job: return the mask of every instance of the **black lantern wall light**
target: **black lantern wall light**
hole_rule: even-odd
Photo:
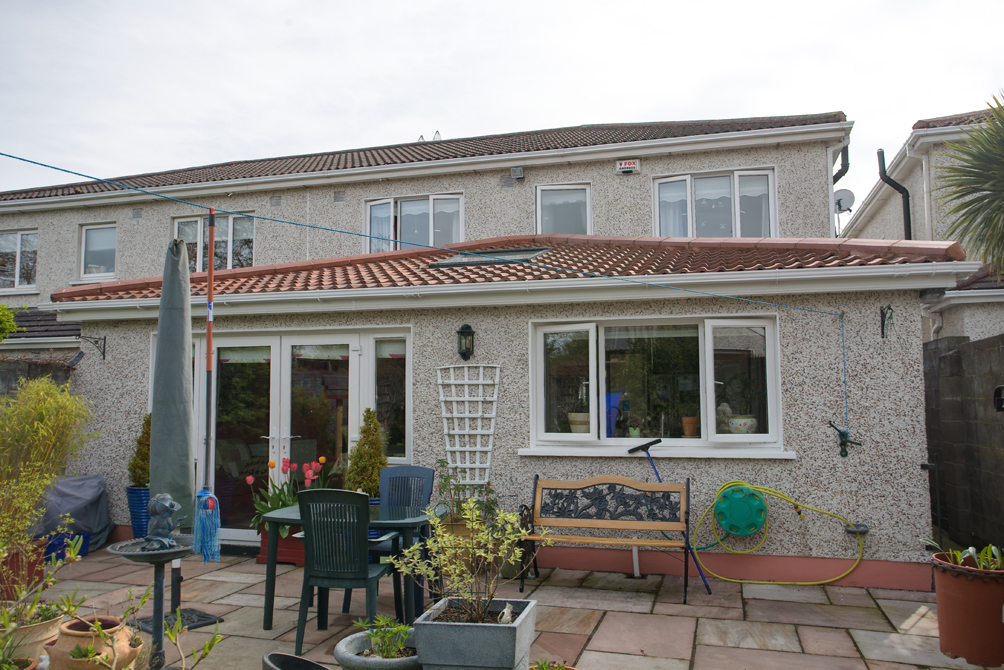
[[[457,344],[458,353],[462,359],[466,361],[470,359],[473,354],[474,348],[474,331],[469,324],[463,324],[456,332],[458,337]]]

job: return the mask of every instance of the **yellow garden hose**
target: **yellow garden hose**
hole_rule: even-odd
[[[753,485],[743,481],[734,480],[725,483],[717,491],[712,502],[701,516],[692,535],[696,537],[705,518],[708,513],[719,499],[723,492],[732,487],[743,486],[768,496],[772,496],[792,504],[801,519],[801,508],[829,516],[839,520],[851,528],[855,526],[839,515],[799,503],[782,493],[772,488]],[[819,585],[835,582],[851,573],[859,564],[863,556],[863,542],[861,534],[857,534],[859,549],[857,557],[853,565],[839,576],[824,580],[803,582],[783,581],[748,580],[727,578],[716,574],[711,571],[700,561],[698,548],[694,547],[694,557],[705,573],[728,582],[754,584]],[[712,520],[712,529],[718,544],[730,552],[736,554],[749,554],[760,548],[765,541],[769,530],[769,513],[764,521],[763,534],[758,544],[751,549],[743,550],[732,549],[724,544],[719,537],[715,523]],[[767,507],[766,496],[763,503]]]

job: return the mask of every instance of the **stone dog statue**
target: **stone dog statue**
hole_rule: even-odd
[[[147,544],[143,546],[143,551],[156,551],[178,547],[172,536],[172,531],[180,526],[185,517],[172,521],[171,516],[181,507],[168,493],[161,493],[152,497],[148,505],[148,510],[150,517],[148,529]]]

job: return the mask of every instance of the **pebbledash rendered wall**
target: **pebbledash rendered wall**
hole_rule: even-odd
[[[784,450],[795,453],[796,459],[661,458],[657,462],[665,481],[692,480],[694,524],[721,484],[734,478],[776,488],[803,502],[869,525],[871,531],[865,538],[865,559],[919,562],[926,557],[917,539],[930,533],[930,509],[927,478],[918,465],[927,460],[919,302],[915,291],[769,296],[771,302],[846,314],[850,433],[862,446],[851,448],[849,457],[840,458],[836,434],[827,421],[843,426],[844,411],[839,320],[831,316],[723,299],[679,299],[400,311],[338,312],[304,315],[216,316],[217,334],[275,329],[292,334],[304,329],[402,325],[412,328],[414,463],[428,467],[445,454],[435,373],[436,366],[462,363],[456,353],[454,332],[461,323],[470,323],[477,334],[473,363],[502,365],[492,480],[508,502],[529,502],[533,475],[557,479],[573,479],[611,473],[655,481],[645,458],[519,457],[516,450],[530,446],[529,369],[530,320],[581,321],[603,318],[778,314]],[[90,444],[79,466],[86,472],[102,472],[108,481],[111,513],[116,524],[129,521],[125,502],[126,464],[147,405],[151,333],[156,321],[84,322],[84,335],[108,337],[108,357],[85,356],[73,378],[76,390],[87,394],[94,408],[99,437]],[[847,558],[856,555],[856,544],[837,521],[808,512],[801,522],[788,504],[770,501],[770,534],[759,554]],[[892,304],[898,317],[896,337],[882,340],[879,331],[878,306]],[[695,540],[698,545],[712,543],[707,523]],[[193,318],[193,329],[203,329],[204,321]]]
[[[236,187],[232,196],[191,196],[192,201],[216,208],[361,233],[365,232],[366,201],[383,198],[442,193],[463,193],[465,240],[535,233],[535,186],[560,183],[587,183],[591,185],[592,234],[603,236],[645,236],[655,234],[653,219],[653,176],[707,171],[758,168],[775,168],[777,216],[781,237],[830,237],[827,186],[831,167],[826,164],[826,148],[822,142],[769,144],[761,147],[671,154],[641,158],[641,174],[622,175],[614,171],[615,160],[526,167],[524,180],[509,187],[502,186],[509,169],[465,172],[416,178],[384,179],[305,188],[249,191]],[[161,275],[167,242],[174,237],[174,221],[180,217],[206,214],[205,210],[168,201],[127,197],[121,205],[80,207],[9,213],[0,205],[0,230],[37,228],[39,235],[37,294],[0,294],[0,304],[27,305],[46,303],[51,292],[80,281],[80,226],[84,224],[116,223],[116,281]],[[365,238],[273,222],[255,221],[254,260],[255,266],[359,254],[365,252]],[[272,207],[272,196],[280,197],[280,206]],[[141,218],[133,218],[134,209],[142,209]],[[336,191],[344,200],[335,202]]]

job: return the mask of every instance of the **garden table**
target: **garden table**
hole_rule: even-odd
[[[300,512],[297,504],[267,513],[262,518],[267,527],[268,534],[263,629],[268,630],[272,629],[275,586],[276,560],[278,547],[279,525],[301,525]],[[370,506],[370,529],[400,531],[401,535],[402,552],[413,544],[414,530],[428,524],[429,518],[424,509],[419,507],[377,506]],[[415,617],[414,610],[415,606],[414,583],[410,577],[406,577],[402,585],[404,592],[404,616],[407,623],[412,623]],[[437,511],[440,516],[444,516],[447,510]]]

